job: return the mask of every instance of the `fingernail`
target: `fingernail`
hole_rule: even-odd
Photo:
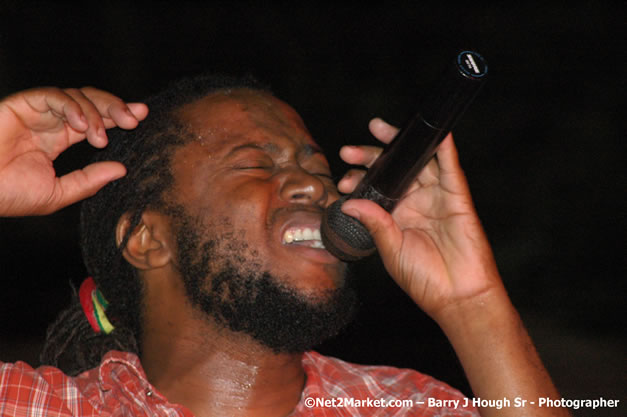
[[[97,131],[97,136],[103,140],[104,141],[108,140],[107,139],[106,132],[105,134],[105,130],[103,127],[99,127]]]
[[[356,210],[352,208],[348,207],[349,208],[345,208],[345,206],[341,206],[341,211],[345,214],[355,218],[355,219],[359,220],[360,218],[360,213]]]
[[[341,156],[346,157],[344,153],[348,151],[349,152],[353,152],[356,148],[356,146],[350,145],[344,145],[340,150],[340,152],[339,152]]]

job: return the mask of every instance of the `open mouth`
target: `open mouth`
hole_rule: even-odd
[[[282,243],[285,245],[300,245],[318,249],[323,249],[325,248],[321,240],[320,228],[298,227],[292,227],[285,231],[282,238]]]

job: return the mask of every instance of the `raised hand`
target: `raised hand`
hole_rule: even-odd
[[[70,146],[85,139],[93,146],[101,148],[107,145],[106,129],[116,126],[126,129],[132,129],[147,116],[148,108],[142,103],[126,103],[112,94],[90,87],[79,89],[38,88],[17,93],[6,98],[0,102],[0,216],[22,216],[48,214],[94,194],[107,183],[125,175],[126,171],[122,164],[110,161],[95,163],[57,178],[52,162]]]
[[[419,175],[415,182],[391,215],[372,202],[364,200],[349,200],[341,209],[347,214],[358,218],[371,232],[386,268],[390,274],[404,290],[423,310],[437,320],[446,308],[478,295],[493,288],[502,288],[491,250],[475,211],[467,183],[459,163],[456,149],[450,134],[440,146],[435,157]],[[342,148],[340,155],[347,163],[369,167],[381,152],[381,148],[361,146],[350,146]],[[369,124],[372,134],[384,143],[389,143],[398,130],[378,118]],[[353,190],[363,175],[364,171],[351,171],[338,185],[339,191],[347,193]]]

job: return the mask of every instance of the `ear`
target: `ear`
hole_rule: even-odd
[[[136,268],[140,270],[148,270],[162,267],[170,262],[172,255],[170,240],[171,234],[169,233],[170,229],[167,217],[159,213],[151,211],[147,211],[142,214],[140,222],[130,234],[126,245],[122,252],[125,259]],[[124,214],[118,222],[116,229],[116,243],[119,247],[122,243],[130,227],[130,218],[128,214]]]

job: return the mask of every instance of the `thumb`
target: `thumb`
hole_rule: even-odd
[[[124,166],[118,162],[108,161],[104,161],[91,164],[82,169],[74,171],[58,179],[51,204],[45,210],[47,213],[52,212],[89,197],[93,195],[108,183],[122,177],[126,174],[126,170]]]
[[[383,261],[387,265],[392,265],[395,258],[399,255],[402,244],[402,231],[391,215],[380,206],[372,201],[359,199],[350,199],[345,202],[341,208],[342,212],[360,221],[367,229],[370,233],[377,247],[379,253]]]

